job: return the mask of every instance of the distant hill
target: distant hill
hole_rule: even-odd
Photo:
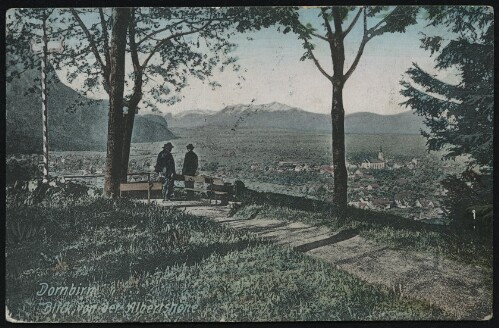
[[[215,111],[205,110],[190,110],[177,113],[174,115],[170,113],[165,114],[165,118],[167,121],[170,127],[195,127],[205,125],[208,123],[208,117],[216,113]]]
[[[173,115],[168,113],[167,119],[171,127],[186,128],[205,126],[214,126],[235,129],[239,127],[253,127],[316,131],[331,131],[331,120],[329,115],[309,112],[302,109],[275,102],[269,104],[259,105],[238,105],[228,106],[217,112],[193,110]],[[345,116],[345,132],[353,134],[418,134],[423,126],[422,119],[410,112],[405,112],[393,115],[383,115],[367,112],[361,112]]]
[[[168,124],[164,117],[160,115],[152,114],[147,114],[145,115],[137,115],[135,118],[134,127],[132,135],[132,142],[156,142],[174,139],[175,137],[172,132],[168,128]]]
[[[48,89],[49,141],[51,150],[105,150],[107,141],[108,101],[97,101],[91,105],[85,104],[87,99],[74,90],[61,83],[54,71],[49,74],[49,80],[53,82]],[[42,148],[42,127],[41,98],[40,91],[26,95],[24,95],[25,91],[33,85],[34,77],[41,73],[36,69],[26,71],[20,78],[6,84],[6,152],[40,153]],[[157,115],[138,115],[135,122],[132,142],[148,142],[168,140],[175,137],[169,129],[164,117]],[[65,109],[75,102],[80,104],[74,112],[69,112]]]
[[[194,110],[173,115],[169,121],[171,127],[185,127],[210,126],[221,126],[230,128],[245,127],[260,127],[290,129],[304,130],[311,129],[328,129],[328,124],[323,124],[325,115],[308,112],[298,108],[288,106],[274,101],[273,103],[261,105],[237,105],[227,106],[220,111],[214,112]]]
[[[413,114],[410,110],[399,114],[389,115],[381,115],[369,112],[360,112],[346,115],[345,120],[345,127],[346,133],[355,134],[420,134],[420,130],[425,128],[422,117]]]

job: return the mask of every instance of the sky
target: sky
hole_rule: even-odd
[[[242,104],[263,104],[277,101],[291,106],[318,113],[330,113],[332,90],[330,83],[319,71],[311,60],[299,61],[304,51],[301,42],[294,33],[282,34],[272,27],[256,32],[237,35],[232,41],[236,43],[237,47],[233,54],[239,58],[238,62],[244,71],[244,81],[240,80],[237,73],[227,70],[222,73],[215,70],[212,80],[219,82],[222,86],[212,90],[211,86],[193,78],[189,79],[189,86],[182,91],[183,100],[171,106],[161,105],[160,110],[164,113],[170,112],[175,113],[188,110],[219,110],[229,105]],[[407,28],[406,33],[389,33],[373,38],[367,45],[356,69],[345,85],[343,97],[346,114],[357,112],[372,112],[380,114],[396,114],[407,110],[398,104],[405,100],[399,93],[401,87],[399,83],[404,76],[404,72],[415,62],[429,72],[450,83],[456,82],[452,72],[438,72],[433,69],[434,64],[429,52],[420,47],[420,32],[435,33],[435,28],[425,27],[426,23],[420,16],[417,24]],[[360,18],[355,27],[345,39],[345,71],[349,68],[358,49],[362,35],[362,22]],[[315,54],[327,72],[332,73],[331,59],[327,43],[318,39],[313,39],[316,46]],[[300,14],[302,23],[311,23],[321,31],[317,8],[303,8]],[[71,84],[67,81],[64,70],[58,74],[62,82],[74,88],[79,89],[78,81]],[[94,94],[92,98],[108,99],[103,91]],[[379,17],[368,22],[368,28],[377,23]],[[352,13],[344,25],[345,27],[353,16]],[[436,31],[445,36],[445,31]],[[148,113],[144,109],[140,113]]]
[[[191,81],[191,86],[184,90],[185,98],[179,103],[171,107],[171,111],[180,111],[191,108],[210,109],[219,109],[227,105],[240,104],[249,104],[254,98],[254,104],[262,104],[275,101],[314,112],[325,113],[330,111],[332,91],[331,84],[319,71],[311,60],[299,61],[303,51],[301,44],[294,35],[284,35],[271,30],[252,34],[253,41],[241,40],[236,52],[242,67],[246,69],[245,78],[240,87],[236,85],[239,81],[235,74],[219,74],[216,78],[223,86],[214,91],[208,86],[196,81]],[[400,87],[399,82],[406,70],[410,67],[412,62],[417,62],[428,69],[432,67],[428,54],[420,50],[417,38],[414,40],[387,36],[378,40],[374,39],[366,47],[364,54],[351,78],[347,81],[344,91],[344,104],[346,113],[366,111],[382,114],[393,114],[401,111],[399,104],[403,99],[399,94]],[[315,52],[322,66],[331,74],[332,68],[329,52],[325,44]],[[355,40],[347,44],[356,46],[346,50],[346,71],[354,57],[359,42]],[[356,39],[353,34],[349,39]]]
[[[223,87],[213,92],[210,87],[196,81],[192,81],[190,87],[184,90],[185,99],[167,110],[174,112],[195,108],[217,110],[227,105],[240,104],[248,104],[254,99],[254,104],[263,104],[275,101],[314,112],[323,113],[330,113],[332,91],[330,82],[322,75],[311,60],[300,61],[303,49],[300,41],[291,33],[284,35],[272,28],[241,36],[236,53],[243,68],[247,69],[244,82],[238,87],[235,75],[225,74],[218,77]],[[346,114],[357,112],[372,112],[380,114],[396,114],[408,110],[398,105],[405,99],[398,93],[401,87],[399,83],[407,69],[415,62],[423,68],[449,82],[455,82],[452,75],[445,72],[438,72],[433,69],[433,59],[429,57],[429,52],[420,47],[420,33],[426,24],[421,18],[418,24],[407,29],[406,33],[386,34],[371,40],[367,45],[356,69],[346,84],[344,90],[344,105]],[[345,71],[349,68],[358,49],[362,35],[362,28],[358,21],[357,26],[345,39],[346,54]],[[327,72],[332,73],[332,66],[327,43],[316,38],[316,56]],[[308,9],[303,22],[314,22],[316,9]],[[252,42],[246,39],[251,36]]]

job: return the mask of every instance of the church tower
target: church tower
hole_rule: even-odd
[[[378,160],[383,161],[384,161],[384,156],[381,145],[380,148],[380,150],[378,154]]]

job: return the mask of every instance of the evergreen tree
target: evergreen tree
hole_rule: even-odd
[[[470,166],[478,166],[483,170],[490,171],[492,164],[493,121],[494,101],[494,64],[494,35],[493,12],[489,7],[463,6],[454,6],[450,7],[432,7],[428,8],[430,26],[444,25],[455,37],[449,40],[441,35],[426,35],[421,39],[423,47],[431,52],[431,56],[435,56],[435,68],[440,70],[455,69],[460,82],[455,85],[441,81],[415,64],[406,72],[412,82],[401,81],[403,87],[401,94],[409,98],[402,104],[413,109],[419,115],[423,116],[429,131],[421,133],[427,138],[428,151],[444,150],[448,159],[467,154],[471,156]]]
[[[483,6],[440,6],[427,8],[430,26],[444,26],[447,30],[444,35],[423,35],[421,46],[430,51],[431,56],[435,56],[435,68],[441,70],[454,70],[459,80],[458,84],[450,84],[438,79],[415,64],[406,72],[411,81],[402,81],[401,94],[409,99],[401,104],[413,109],[419,115],[423,116],[429,131],[421,133],[427,138],[428,151],[444,150],[444,159],[452,159],[462,155],[469,155],[468,166],[463,174],[447,176],[441,183],[448,192],[445,202],[447,213],[455,226],[468,231],[474,226],[483,231],[490,230],[492,219],[492,181],[491,177],[493,158],[494,67],[494,16],[491,8]],[[451,35],[452,39],[445,39],[446,35]]]

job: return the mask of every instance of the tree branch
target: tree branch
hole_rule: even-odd
[[[307,49],[309,54],[313,61],[316,66],[319,70],[328,80],[332,82],[333,81],[332,76],[327,73],[323,68],[318,60],[315,56],[312,50],[309,46]],[[308,41],[305,40],[305,42],[308,46]]]
[[[48,13],[46,8],[45,12],[44,10],[45,16],[45,20],[47,20],[50,15],[55,11],[55,8],[51,9],[50,11],[50,8]]]
[[[334,54],[335,50],[335,37],[332,30],[330,23],[329,23],[325,8],[321,8],[321,12],[324,22],[324,24],[327,30],[328,41],[331,54],[331,58],[334,69],[335,62],[333,54]],[[332,83],[332,76],[327,75],[327,73],[323,72],[323,73]],[[318,61],[317,62],[315,58],[314,62],[316,62],[316,66],[321,70],[321,68],[319,68]]]
[[[364,27],[363,36],[360,46],[355,58],[352,64],[345,74],[343,78],[343,83],[346,82],[356,68],[359,62],[364,50],[365,46],[370,39],[368,36],[367,22],[367,18],[366,11],[364,11],[363,24]]]
[[[308,28],[300,22],[298,22],[303,29],[307,30],[307,33],[309,33],[309,34],[318,38],[322,40],[330,42],[329,41],[326,37],[325,37],[317,33],[311,32],[313,31],[308,31],[310,29]]]
[[[310,32],[311,35],[316,37],[322,40],[329,42],[328,38],[325,37],[319,34],[312,32]]]
[[[385,23],[390,16],[394,15],[394,13],[397,9],[397,7],[394,9],[386,16],[379,22],[373,27],[368,30],[368,38],[369,40],[373,38],[375,36],[385,33],[386,29],[387,29],[387,25],[381,26],[384,22]]]
[[[141,69],[140,63],[139,62],[137,48],[137,44],[135,38],[136,34],[135,25],[135,13],[133,8],[131,13],[132,17],[132,21],[129,27],[129,36],[131,55],[132,62],[134,69],[134,71],[137,71]]]
[[[351,23],[348,27],[343,33],[343,38],[347,37],[346,36],[352,29],[354,27],[364,8],[361,7],[359,10]]]
[[[142,71],[143,73],[142,67],[140,64],[138,55],[137,44],[135,39],[136,35],[135,24],[136,24],[135,17],[135,8],[132,8],[131,15],[131,21],[129,27],[129,37],[131,58],[134,72],[134,84],[133,93],[131,97],[129,102],[126,102],[126,106],[130,109],[130,107],[136,107],[142,98]]]
[[[396,10],[395,9],[391,11],[390,14],[386,15],[382,20],[375,25],[372,29],[373,30],[377,29],[382,24],[385,22],[389,15],[394,14],[392,13]]]
[[[156,45],[150,53],[148,57],[146,58],[141,66],[143,67],[147,66],[147,65],[149,61],[160,47],[170,40],[187,35],[196,33],[204,29],[209,26],[212,22],[212,20],[209,20],[206,24],[199,28],[184,32],[171,35],[162,40],[158,43]]]
[[[104,73],[106,70],[106,66],[103,62],[99,53],[97,47],[93,38],[90,32],[87,28],[74,8],[69,9],[74,17],[85,34],[90,44],[91,49],[93,53],[100,65]]]
[[[106,67],[110,62],[110,58],[109,43],[109,37],[107,29],[107,25],[102,8],[99,8],[99,13],[103,32],[104,42],[104,49],[105,53]]]
[[[367,24],[367,15],[366,11],[364,11],[363,20],[363,29],[364,35],[367,35],[368,31]]]
[[[334,7],[333,9],[332,7],[332,12],[335,29],[335,33],[339,36],[337,37],[341,37],[343,33],[342,26],[342,20],[339,9],[338,7]]]
[[[333,37],[333,32],[330,24],[326,15],[326,11],[325,8],[321,8],[321,12],[324,22],[326,29],[327,29],[328,41],[331,42]]]
[[[230,16],[225,16],[222,18],[211,18],[213,17],[207,18],[199,19],[196,21],[190,21],[186,19],[184,19],[178,22],[160,29],[152,32],[143,37],[142,39],[137,42],[137,46],[139,46],[148,39],[152,39],[152,36],[171,29],[183,23],[184,23],[188,24],[190,28],[195,28],[194,25],[199,24],[206,22],[210,23],[210,24],[216,21],[219,22],[233,22],[235,18],[236,20],[238,17],[237,15],[234,15]],[[204,28],[203,26],[201,29]]]
[[[137,46],[141,45],[142,43],[153,36],[157,34],[168,30],[176,26],[186,22],[186,20],[182,20],[172,25],[167,26],[156,31],[154,31],[150,33],[145,36],[140,40],[137,42]]]

